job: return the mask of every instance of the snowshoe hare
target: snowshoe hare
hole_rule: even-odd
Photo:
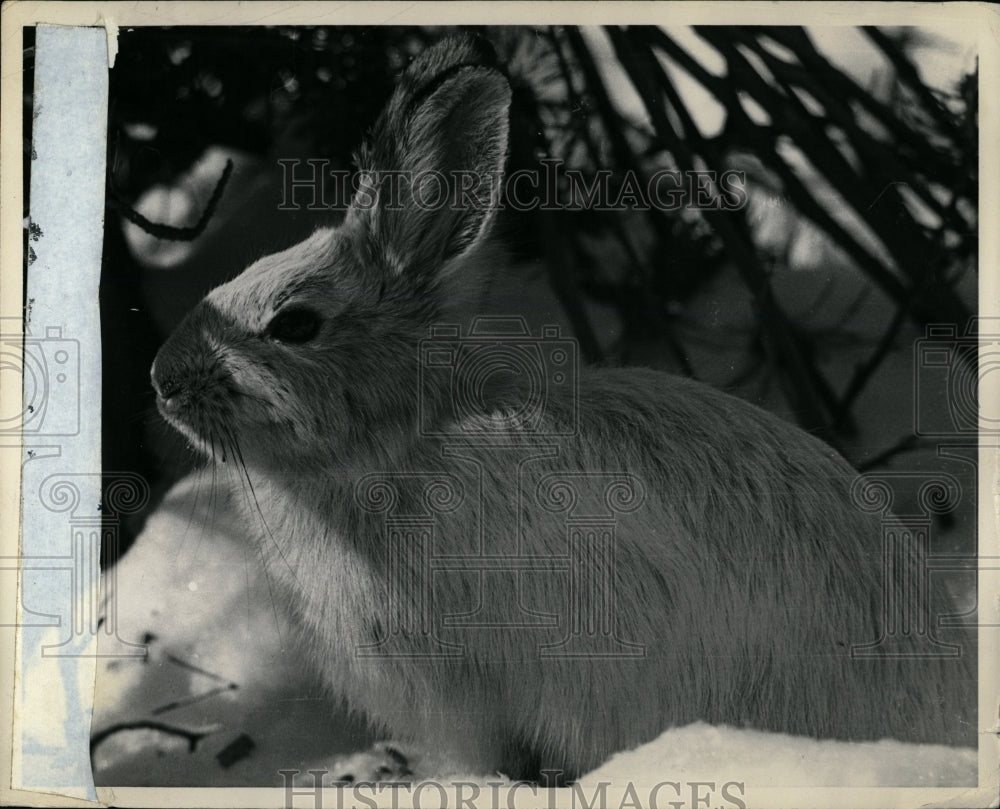
[[[972,743],[975,731],[961,702],[976,698],[966,654],[953,659],[851,654],[884,636],[882,516],[860,508],[850,496],[856,472],[827,445],[761,409],[701,384],[652,370],[576,368],[570,344],[553,332],[528,336],[505,320],[456,324],[456,307],[470,300],[494,265],[488,238],[507,152],[510,86],[489,45],[473,37],[452,37],[425,51],[407,68],[359,157],[361,184],[343,222],[256,263],[202,300],[162,347],[151,370],[160,412],[198,448],[226,468],[279,600],[293,613],[313,661],[330,687],[388,733],[453,753],[469,770],[529,778],[550,767],[572,779],[615,753],[695,720],[826,738]]]

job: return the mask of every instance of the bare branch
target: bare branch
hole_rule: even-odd
[[[109,188],[107,202],[110,207],[117,211],[126,219],[156,238],[175,241],[192,241],[202,233],[213,215],[233,170],[233,162],[228,158],[223,172],[201,216],[195,225],[190,227],[175,227],[152,222],[140,214],[122,200],[114,189]]]

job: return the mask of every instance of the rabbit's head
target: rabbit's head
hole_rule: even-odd
[[[215,289],[192,311],[161,348],[151,372],[160,412],[198,447],[211,454],[227,450],[279,463],[334,462],[356,452],[390,451],[386,443],[415,430],[417,407],[417,345],[433,323],[447,317],[449,306],[476,295],[475,280],[488,262],[486,236],[497,202],[507,146],[510,88],[488,44],[472,36],[445,40],[424,52],[407,69],[359,156],[359,187],[341,226],[320,230],[294,247],[256,262],[232,281]]]

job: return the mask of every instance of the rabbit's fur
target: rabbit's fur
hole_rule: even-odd
[[[540,428],[519,420],[517,382],[484,392],[478,408],[451,422],[454,377],[418,391],[418,345],[433,324],[452,320],[454,307],[476,297],[477,280],[493,269],[487,237],[496,192],[481,194],[481,205],[419,211],[405,191],[397,211],[387,204],[379,170],[467,170],[499,176],[506,156],[509,86],[486,45],[474,38],[451,38],[422,54],[405,73],[360,158],[366,184],[342,225],[258,262],[207,296],[163,346],[151,371],[163,414],[207,454],[242,461],[242,495],[248,528],[261,540],[266,564],[304,631],[312,658],[331,688],[390,732],[451,751],[469,767],[526,777],[554,767],[571,778],[668,728],[698,720],[823,737],[971,743],[974,735],[960,704],[964,691],[974,698],[966,657],[958,660],[851,659],[849,649],[881,636],[881,523],[850,501],[854,470],[825,444],[761,409],[697,383],[647,369],[582,370],[578,396],[550,390]],[[548,474],[570,474],[581,513],[602,503],[608,475],[626,476],[643,499],[638,508],[615,515],[616,557],[592,562],[591,575],[609,577],[618,655],[545,656],[566,637],[571,596],[586,608],[589,591],[544,561],[567,558],[567,514],[534,506]],[[462,503],[436,512],[431,551],[435,558],[517,553],[540,561],[519,574],[430,569],[410,556],[400,561],[408,586],[401,601],[387,591],[386,514],[370,508],[363,486],[389,476],[397,488],[396,515],[429,513],[422,498],[427,480],[449,480]],[[291,307],[308,307],[304,339],[275,337],[275,316]],[[452,625],[479,607],[510,622],[528,616],[529,627]],[[432,634],[412,629],[420,589],[433,593]],[[363,653],[402,625],[406,657]]]

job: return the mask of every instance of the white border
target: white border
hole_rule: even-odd
[[[110,54],[114,53],[117,27],[157,25],[318,24],[398,25],[437,24],[688,24],[697,22],[733,25],[799,24],[820,25],[927,25],[946,23],[973,26],[978,33],[980,61],[980,316],[1000,315],[1000,242],[996,226],[1000,196],[1000,152],[996,147],[1000,130],[1000,99],[995,95],[1000,75],[1000,9],[984,3],[805,3],[773,2],[658,3],[498,2],[478,3],[321,2],[311,3],[164,2],[158,3],[90,2],[6,2],[0,23],[0,85],[3,127],[0,137],[0,267],[0,316],[20,316],[22,184],[21,150],[21,27],[35,24],[102,25],[108,30]],[[1000,598],[996,597],[996,571],[980,572],[980,622],[995,627],[980,631],[980,789],[754,789],[750,806],[845,807],[996,805],[998,794],[1000,679],[996,665],[1000,646]],[[281,789],[127,789],[99,789],[101,800],[120,806],[281,806],[285,795]],[[1000,514],[1000,446],[980,447],[980,555],[1000,560],[997,525]],[[0,555],[17,555],[20,448],[0,454]],[[10,793],[10,736],[5,732],[0,743],[0,800],[5,803],[70,806],[94,805],[64,797]],[[13,666],[0,666],[0,698],[5,709],[12,707]],[[13,623],[17,595],[6,591],[0,599],[0,622]],[[13,632],[0,631],[0,661],[13,660]],[[1000,385],[987,376],[980,397],[1000,402]],[[4,406],[20,400],[20,390],[0,389]],[[332,793],[324,799],[325,806],[338,806]],[[571,805],[566,794],[555,805]],[[295,804],[313,807],[309,799]],[[617,805],[609,790],[609,805]]]

